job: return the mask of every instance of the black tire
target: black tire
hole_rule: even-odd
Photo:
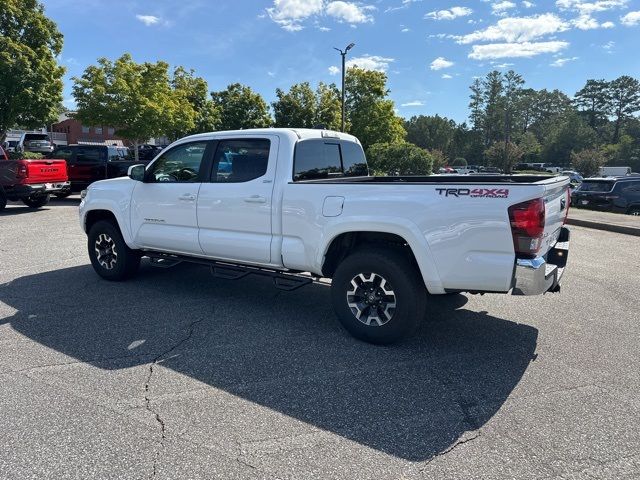
[[[5,194],[2,188],[0,186],[0,211],[4,209],[6,207],[7,203],[7,199]]]
[[[635,216],[640,216],[640,206],[633,206],[628,209],[627,214]]]
[[[27,206],[35,209],[40,208],[44,206],[49,203],[50,199],[50,194],[34,194],[30,196],[22,199],[22,202]]]
[[[375,344],[388,344],[396,342],[414,333],[425,314],[427,292],[417,268],[404,252],[391,248],[366,248],[355,252],[340,263],[333,277],[331,291],[333,308],[340,322],[349,333],[359,340]],[[380,289],[381,279],[385,281],[385,290]],[[387,307],[394,303],[396,307],[392,309]],[[390,290],[394,295],[384,294]],[[372,300],[374,305],[365,304]],[[359,311],[361,319],[356,318]]]
[[[88,235],[88,252],[93,267],[97,274],[103,278],[110,281],[121,281],[130,278],[136,274],[139,268],[141,255],[138,252],[129,248],[126,244],[117,225],[110,221],[106,220],[102,220],[95,223],[90,229]]]

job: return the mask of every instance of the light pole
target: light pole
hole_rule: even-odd
[[[347,52],[355,46],[355,43],[350,43],[344,50],[344,51],[338,48],[334,47],[340,54],[342,58],[342,83],[341,106],[341,131],[344,132],[345,130],[345,59]]]

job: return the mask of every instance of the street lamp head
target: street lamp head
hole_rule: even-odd
[[[351,43],[346,47],[345,52],[346,52],[353,48],[355,45],[355,43]]]

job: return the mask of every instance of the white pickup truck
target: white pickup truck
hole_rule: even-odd
[[[355,136],[322,130],[290,129],[264,129],[205,133],[181,139],[162,151],[148,166],[131,166],[128,177],[95,182],[82,195],[79,220],[88,237],[88,252],[95,271],[107,280],[123,280],[137,273],[141,256],[160,266],[186,261],[209,265],[216,275],[234,279],[249,273],[271,275],[279,288],[292,289],[316,277],[331,278],[333,308],[344,327],[357,338],[374,343],[391,343],[411,333],[427,312],[429,295],[460,292],[534,295],[557,290],[567,260],[569,232],[564,226],[569,205],[569,178],[510,175],[487,176],[369,177],[365,155]]]

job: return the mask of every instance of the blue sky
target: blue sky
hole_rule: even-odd
[[[513,69],[522,74],[530,88],[562,89],[571,96],[589,78],[612,79],[624,74],[640,78],[640,0],[550,0],[546,1],[486,0],[465,1],[399,0],[374,0],[359,2],[324,0],[204,0],[156,1],[44,0],[46,11],[58,24],[65,37],[65,45],[60,61],[66,66],[65,103],[72,108],[71,79],[100,56],[115,58],[129,51],[137,62],[161,60],[193,69],[208,81],[211,90],[220,90],[235,82],[248,84],[272,102],[277,87],[285,89],[297,82],[339,82],[339,55],[331,48],[356,43],[348,58],[360,66],[387,71],[392,98],[400,115],[439,114],[462,122],[467,119],[468,87],[476,76],[482,76],[492,69]]]

